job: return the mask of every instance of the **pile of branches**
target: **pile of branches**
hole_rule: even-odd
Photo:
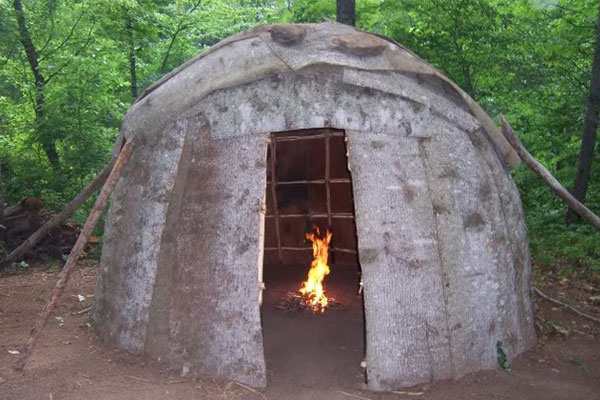
[[[9,252],[15,249],[47,222],[53,218],[56,214],[44,208],[43,200],[29,196],[17,204],[6,208],[4,215],[4,222],[1,237],[4,246],[4,250]],[[63,223],[51,228],[48,233],[33,247],[25,253],[22,259],[33,260],[51,257],[61,259],[65,254],[69,254],[81,230],[82,225],[72,221],[64,221]]]

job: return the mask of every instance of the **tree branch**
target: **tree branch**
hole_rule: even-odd
[[[51,19],[50,17],[51,23],[51,28],[45,43],[41,46],[40,50],[40,54],[42,54],[50,44],[54,34],[55,25],[54,20],[54,13],[51,13]]]
[[[84,14],[84,13],[83,9],[67,35],[63,41],[57,46],[46,54],[41,54],[41,50],[40,53],[40,60],[47,58],[59,50],[65,45],[69,42]]]
[[[7,56],[6,55],[6,60],[1,64],[0,65],[0,69],[3,69],[6,64],[11,60],[13,52],[14,51],[16,46],[14,44],[10,49]]]
[[[179,23],[171,39],[166,53],[161,64],[160,70],[162,73],[166,73],[166,66],[170,53],[178,35],[183,31],[190,25],[184,23],[184,16]],[[188,16],[194,13],[196,9],[200,6],[202,0],[198,0],[188,12]]]
[[[73,61],[74,58],[80,54],[83,50],[87,48],[92,41],[92,32],[95,24],[92,24],[88,32],[88,36],[85,43],[70,56],[68,61],[64,63],[59,67],[50,75],[46,79],[45,83],[51,82],[49,81],[56,76]]]
[[[554,304],[565,308],[579,316],[592,321],[600,324],[600,319],[584,313],[569,305],[551,297],[545,294],[535,287],[533,287],[533,291],[542,298]]]

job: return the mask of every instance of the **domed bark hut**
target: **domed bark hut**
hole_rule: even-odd
[[[135,151],[115,190],[106,225],[94,314],[99,334],[110,345],[189,367],[193,371],[260,386],[267,384],[259,303],[264,244],[267,154],[270,139],[284,132],[326,128],[345,133],[352,183],[358,255],[363,274],[368,388],[375,390],[388,390],[438,379],[458,378],[468,373],[497,366],[496,342],[501,341],[511,357],[528,349],[536,342],[529,294],[531,270],[527,235],[518,192],[509,174],[508,165],[518,165],[518,157],[481,108],[448,79],[405,48],[388,39],[333,22],[313,25],[262,26],[225,40],[158,81],[140,97],[125,117],[117,147],[125,140],[135,142]]]

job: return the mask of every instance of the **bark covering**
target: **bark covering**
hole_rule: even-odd
[[[364,277],[368,386],[374,390],[388,390],[438,379],[457,378],[467,373],[497,366],[496,341],[502,341],[511,357],[531,347],[535,340],[529,291],[530,267],[528,244],[519,197],[504,162],[513,160],[476,106],[425,63],[393,43],[340,24],[327,24],[285,27],[261,27],[225,41],[149,89],[132,108],[124,122],[121,135],[136,142],[136,151],[118,187],[107,219],[95,314],[101,336],[113,345],[192,367],[195,372],[220,376],[259,386],[266,382],[259,309],[258,261],[261,245],[259,236],[265,193],[267,137],[272,132],[329,127],[346,130],[353,183],[359,255]]]

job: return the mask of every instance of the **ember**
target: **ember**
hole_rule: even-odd
[[[274,306],[277,310],[282,310],[285,314],[300,311],[310,311],[317,314],[321,309],[312,305],[309,298],[296,292],[288,292],[285,297],[282,297]],[[344,309],[344,306],[339,302],[332,298],[328,298],[327,309]]]
[[[306,302],[312,306],[314,312],[323,312],[328,304],[328,299],[326,295],[322,284],[325,277],[330,271],[328,264],[328,248],[332,233],[328,230],[323,238],[319,238],[319,227],[314,227],[315,232],[310,232],[306,234],[306,238],[312,242],[313,248],[313,260],[309,271],[307,280],[302,285],[298,292],[307,298]]]

